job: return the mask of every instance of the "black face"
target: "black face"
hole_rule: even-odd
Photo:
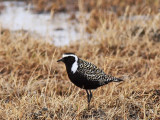
[[[75,57],[71,56],[67,56],[69,57],[65,57],[57,61],[58,62],[62,61],[63,62],[68,66],[72,65],[75,61]]]
[[[65,57],[64,56],[63,61],[65,64],[69,64],[72,65],[75,61],[75,57],[71,56],[67,57]]]

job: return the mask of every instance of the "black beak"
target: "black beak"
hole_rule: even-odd
[[[62,58],[57,61],[58,62],[63,61],[63,58]]]

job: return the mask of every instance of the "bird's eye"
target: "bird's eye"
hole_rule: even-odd
[[[70,60],[72,63],[76,60],[72,57],[71,56]]]

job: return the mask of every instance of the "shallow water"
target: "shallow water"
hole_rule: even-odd
[[[36,14],[31,11],[31,7],[34,7],[30,5],[28,5],[24,2],[0,2],[1,5],[5,6],[5,9],[1,10],[0,13],[0,23],[2,27],[13,31],[22,30],[24,30],[32,33],[36,33],[43,37],[45,40],[49,41],[57,46],[60,46],[67,45],[71,42],[80,39],[81,34],[79,30],[78,32],[80,26],[79,25],[75,20],[69,20],[70,16],[70,14],[66,13],[60,13],[56,14],[52,17],[49,13],[41,14]]]

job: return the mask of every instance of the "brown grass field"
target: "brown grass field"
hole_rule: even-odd
[[[122,120],[138,120],[142,119],[147,120],[160,120],[160,30],[159,26],[160,20],[160,14],[153,12],[153,13],[146,7],[143,8],[147,10],[146,15],[150,17],[146,20],[142,19],[131,20],[127,18],[134,12],[127,6],[124,13],[124,19],[119,19],[118,15],[110,14],[102,16],[93,10],[91,18],[87,21],[81,17],[83,22],[79,21],[79,24],[86,24],[86,32],[92,33],[92,36],[87,40],[83,38],[67,46],[58,47],[45,42],[41,39],[35,38],[26,32],[20,31],[10,31],[1,28],[0,33],[0,119],[3,120],[21,120],[25,119],[30,120],[73,120]],[[122,78],[126,81],[119,83],[110,83],[93,91],[93,98],[91,101],[91,108],[88,110],[87,100],[85,91],[77,87],[71,83],[67,75],[64,64],[55,62],[66,52],[73,52],[81,58],[93,63],[104,70],[108,74]],[[137,12],[138,15],[144,15],[140,12]]]

